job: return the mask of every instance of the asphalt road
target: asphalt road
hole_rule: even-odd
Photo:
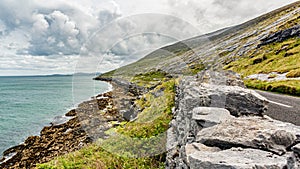
[[[294,124],[300,126],[300,97],[296,97],[284,95],[269,92],[259,91],[255,91],[257,92],[266,98],[270,101],[268,110],[266,114],[274,119],[281,120],[279,121],[289,122]]]

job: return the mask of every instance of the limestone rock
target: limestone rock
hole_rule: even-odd
[[[285,168],[288,162],[287,160],[287,156],[281,156],[275,155],[269,152],[264,151],[255,149],[249,149],[234,148],[226,150],[216,152],[206,151],[199,151],[188,156],[190,163],[190,168],[193,169],[249,169],[256,168],[267,169],[265,168],[272,169],[280,169]]]
[[[292,147],[293,152],[299,156],[300,156],[300,143]]]
[[[258,47],[272,43],[277,42],[281,42],[289,38],[296,37],[300,35],[300,25],[295,25],[297,26],[294,26],[288,29],[276,32],[276,33],[271,34],[267,37],[262,39],[260,45],[258,45]]]
[[[300,128],[291,124],[281,122],[265,118],[257,117],[246,117],[242,118],[237,118],[226,121],[218,125],[208,128],[206,128],[198,132],[197,141],[206,145],[213,146],[217,146],[226,149],[234,147],[254,148],[272,152],[279,155],[285,154],[287,149],[297,141],[297,137],[300,133]]]
[[[210,98],[209,99],[210,104],[206,106],[211,107],[216,107],[225,108],[230,111],[232,115],[237,117],[241,116],[246,115],[246,116],[253,115],[261,116],[266,112],[268,103],[267,99],[266,99],[254,91],[242,88],[243,87],[234,86],[216,85],[203,83],[199,88],[199,92],[202,93],[202,97]]]
[[[187,76],[182,79],[176,90],[175,108],[173,112],[175,118],[171,123],[168,132],[167,146],[168,148],[166,164],[166,168],[188,168],[186,153],[186,145],[196,143],[196,139],[197,133],[203,129],[203,127],[208,127],[219,124],[234,117],[230,115],[240,116],[244,115],[253,116],[262,116],[267,108],[267,102],[265,98],[250,90],[243,88],[242,82],[238,76],[238,75],[231,73],[221,73],[209,71],[207,73],[203,72],[197,75],[197,77]],[[203,109],[210,110],[216,110],[209,113],[202,113]]]
[[[217,147],[210,147],[203,145],[205,144],[197,143],[193,143],[191,144],[187,144],[185,147],[185,152],[186,156],[190,156],[192,154],[200,151],[203,152],[201,151],[212,152],[216,152],[221,151],[221,149]],[[187,160],[189,160],[188,158]]]
[[[74,109],[70,110],[67,114],[66,112],[65,116],[70,117],[76,116],[76,111],[77,110]]]
[[[204,107],[198,107],[193,109],[193,114],[192,119],[197,121],[201,126],[205,128],[213,126],[219,124],[223,121],[233,118],[228,110],[222,108]]]

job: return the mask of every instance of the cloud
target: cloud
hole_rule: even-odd
[[[34,23],[33,21],[32,28],[30,44],[29,48],[22,51],[22,53],[33,55],[74,55],[79,54],[81,40],[79,36],[80,30],[76,27],[76,23],[70,19],[67,15],[60,11],[56,10],[51,13],[46,15],[40,14],[34,14],[33,17]]]
[[[0,0],[0,68],[7,68],[0,71],[5,72],[15,72],[23,68],[27,72],[34,72],[38,73],[43,72],[64,72],[73,70],[71,64],[75,64],[77,58],[81,60],[77,63],[77,67],[87,71],[105,71],[134,61],[155,49],[175,41],[205,33],[225,27],[235,25],[289,3],[297,0],[286,0],[284,1],[272,0],[265,1],[259,0],[143,0],[142,4],[140,0],[71,0],[73,1],[63,0],[48,1],[46,0]],[[94,70],[96,65],[102,63],[101,70]]]
[[[188,38],[194,36],[199,35],[199,31],[194,27],[188,23],[178,18],[174,17],[170,15],[158,14],[144,14],[136,15],[125,17],[120,18],[109,24],[105,27],[101,29],[85,44],[85,51],[87,51],[87,55],[96,55],[100,53],[104,54],[106,53],[110,53],[114,55],[125,55],[130,56],[130,54],[138,52],[140,50],[144,50],[150,48],[158,48],[169,43]]]
[[[22,30],[27,37],[30,44],[27,48],[18,49],[17,54],[24,55],[44,56],[57,55],[78,55],[80,52],[80,47],[96,30],[115,19],[121,16],[117,6],[113,1],[106,3],[107,7],[102,3],[103,6],[97,10],[92,11],[82,7],[78,2],[72,3],[60,0],[55,3],[49,1],[49,7],[44,4],[46,1],[40,1],[34,0],[30,2],[24,1],[15,1],[1,0],[0,15],[0,25],[5,28],[0,29],[1,35],[5,35],[5,32],[14,33],[14,30]]]
[[[178,0],[167,0],[169,5],[169,10],[172,15],[177,16],[197,26],[201,31],[206,33],[226,27],[236,25],[263,14],[264,13],[271,11],[279,7],[297,1],[295,0],[287,0],[283,1],[271,0],[266,1],[258,0],[188,0],[184,1]],[[187,12],[177,12],[179,11],[189,11]]]

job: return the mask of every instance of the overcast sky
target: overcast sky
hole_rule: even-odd
[[[241,23],[267,12],[297,0],[84,0],[12,0],[0,0],[0,75],[26,75],[83,72],[103,72],[133,62],[154,49],[173,42]]]

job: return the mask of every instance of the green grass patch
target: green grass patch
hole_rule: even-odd
[[[285,73],[300,68],[300,38],[292,38],[280,43],[270,44],[257,49],[251,53],[249,55],[230,63],[224,67],[225,69],[232,70],[239,73],[244,77],[255,74],[263,73],[267,74],[272,72]]]
[[[143,138],[149,138],[155,136],[164,132],[168,129],[170,122],[172,118],[172,109],[175,103],[175,80],[170,80],[163,83],[150,92],[146,94],[140,99],[136,101],[137,105],[143,110],[138,116],[137,120],[133,122],[128,123],[123,127],[119,128],[118,131],[119,132],[126,135],[130,137]]]
[[[188,68],[189,68],[189,72],[190,71],[192,75],[195,75],[201,71],[205,69],[205,67],[203,63],[193,63],[195,64],[190,64]]]
[[[154,70],[156,71],[152,71],[145,73],[138,74],[134,76],[130,81],[140,86],[146,87],[150,87],[155,86],[159,84],[163,81],[167,79],[167,73],[161,70]]]
[[[231,70],[241,74],[242,77],[246,77],[250,75],[263,73],[264,74],[268,74],[273,72],[282,73],[288,73],[286,77],[291,78],[300,77],[300,38],[291,38],[279,43],[275,43],[269,44],[253,50],[249,52],[245,56],[234,61],[225,66],[224,69]],[[245,80],[245,85],[250,88],[282,93],[299,96],[299,81],[279,81],[267,82],[256,80]],[[271,74],[268,78],[274,78],[277,76],[275,74]]]
[[[105,78],[109,78],[114,77],[114,75],[116,72],[116,70],[112,70],[112,71],[107,72],[100,75],[100,77]]]
[[[143,169],[158,168],[163,168],[165,167],[161,156],[148,157],[140,158],[130,158],[117,155],[104,149],[98,145],[94,144],[76,152],[65,155],[66,156],[59,157],[47,163],[43,164],[38,164],[37,167],[39,169],[97,169],[101,168],[106,169],[130,169],[139,168]]]
[[[300,81],[298,80],[292,80],[278,81],[274,81],[270,82],[257,80],[244,80],[245,84],[248,88],[252,88],[262,90],[268,91],[275,92],[292,95],[296,96],[300,96]]]

